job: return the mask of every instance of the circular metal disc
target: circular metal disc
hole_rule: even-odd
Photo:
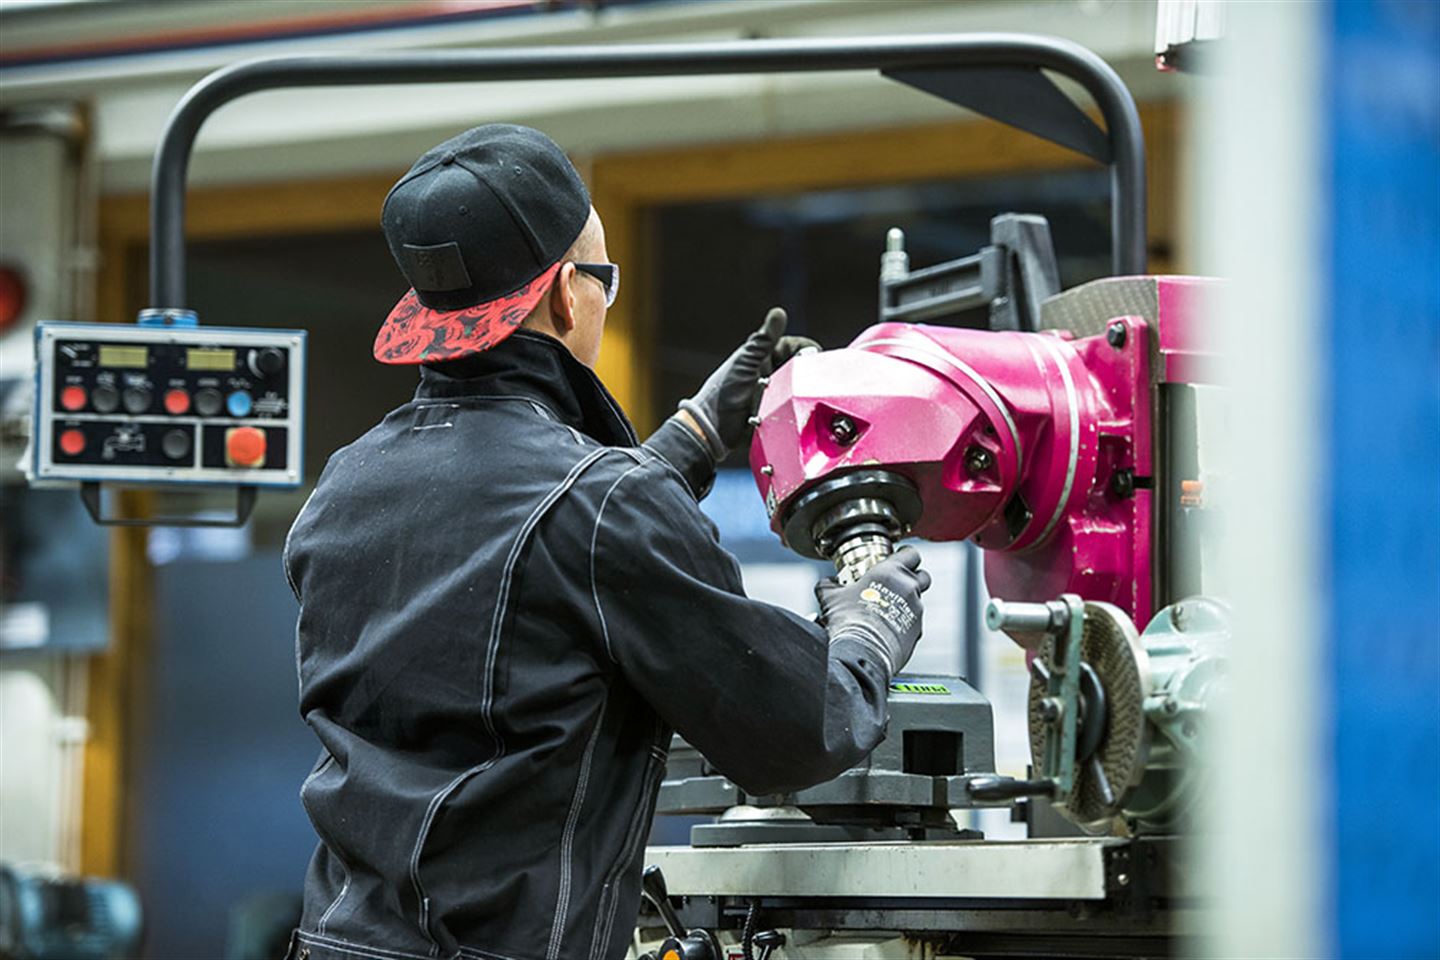
[[[914,484],[906,478],[890,471],[874,469],[862,469],[832,476],[797,496],[786,509],[782,522],[782,534],[785,544],[801,555],[816,559],[825,559],[812,536],[814,522],[834,507],[847,501],[871,498],[883,501],[890,505],[905,530],[912,528],[921,515],[921,502]]]
[[[1086,618],[1081,645],[1081,658],[1092,667],[1106,693],[1107,705],[1105,728],[1093,758],[1077,761],[1074,788],[1063,813],[1085,828],[1103,832],[1109,820],[1121,812],[1127,792],[1139,783],[1143,775],[1147,750],[1146,723],[1142,705],[1150,684],[1148,660],[1133,623],[1123,612],[1108,603],[1085,603]],[[1043,761],[1046,737],[1052,728],[1042,719],[1040,705],[1047,692],[1045,683],[1032,672],[1029,695],[1029,728],[1033,761],[1038,771]],[[1049,669],[1054,667],[1055,640],[1047,637],[1038,655]],[[1095,769],[1097,762],[1111,791],[1109,800]]]

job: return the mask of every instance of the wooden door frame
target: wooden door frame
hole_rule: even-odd
[[[610,258],[624,265],[626,289],[609,314],[598,373],[623,406],[642,425],[656,420],[648,380],[654,319],[646,307],[652,272],[647,255],[647,213],[656,206],[806,191],[1001,174],[1075,170],[1092,165],[1086,158],[1017,130],[984,120],[611,154],[580,162],[605,225]],[[126,834],[133,765],[127,753],[144,694],[145,658],[150,648],[152,589],[144,529],[122,529],[111,535],[111,643],[90,665],[81,832],[81,869],[88,875],[124,877],[132,868]],[[390,173],[324,180],[197,188],[188,193],[187,239],[202,240],[244,236],[377,229],[384,195],[403,170]],[[147,302],[148,193],[101,197],[97,316],[107,321],[130,322]],[[1150,245],[1156,268],[1165,268],[1176,216],[1175,106],[1165,102],[1142,105],[1140,113],[1147,140]],[[144,510],[143,497],[131,497],[121,508]]]

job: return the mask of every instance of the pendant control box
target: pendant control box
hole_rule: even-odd
[[[256,487],[296,487],[302,482],[306,332],[294,330],[41,322],[36,329],[37,358],[31,470],[33,482],[242,485]]]

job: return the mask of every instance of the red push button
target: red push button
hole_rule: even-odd
[[[266,438],[263,429],[248,426],[229,429],[226,434],[226,454],[227,464],[233,467],[253,468],[263,466],[266,452]]]
[[[164,396],[164,405],[167,412],[173,415],[183,415],[189,411],[191,401],[188,392],[182,389],[173,389],[166,392]]]
[[[84,408],[87,402],[87,393],[84,387],[76,385],[70,385],[62,389],[60,396],[60,404],[67,411],[78,411]]]
[[[63,430],[59,439],[59,445],[62,452],[68,456],[77,456],[85,450],[86,440],[84,433],[79,429],[72,429]]]

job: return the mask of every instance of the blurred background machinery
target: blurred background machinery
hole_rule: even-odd
[[[119,882],[69,877],[0,864],[0,955],[13,960],[123,960],[136,954],[141,940],[142,921],[139,901],[133,889]]]

